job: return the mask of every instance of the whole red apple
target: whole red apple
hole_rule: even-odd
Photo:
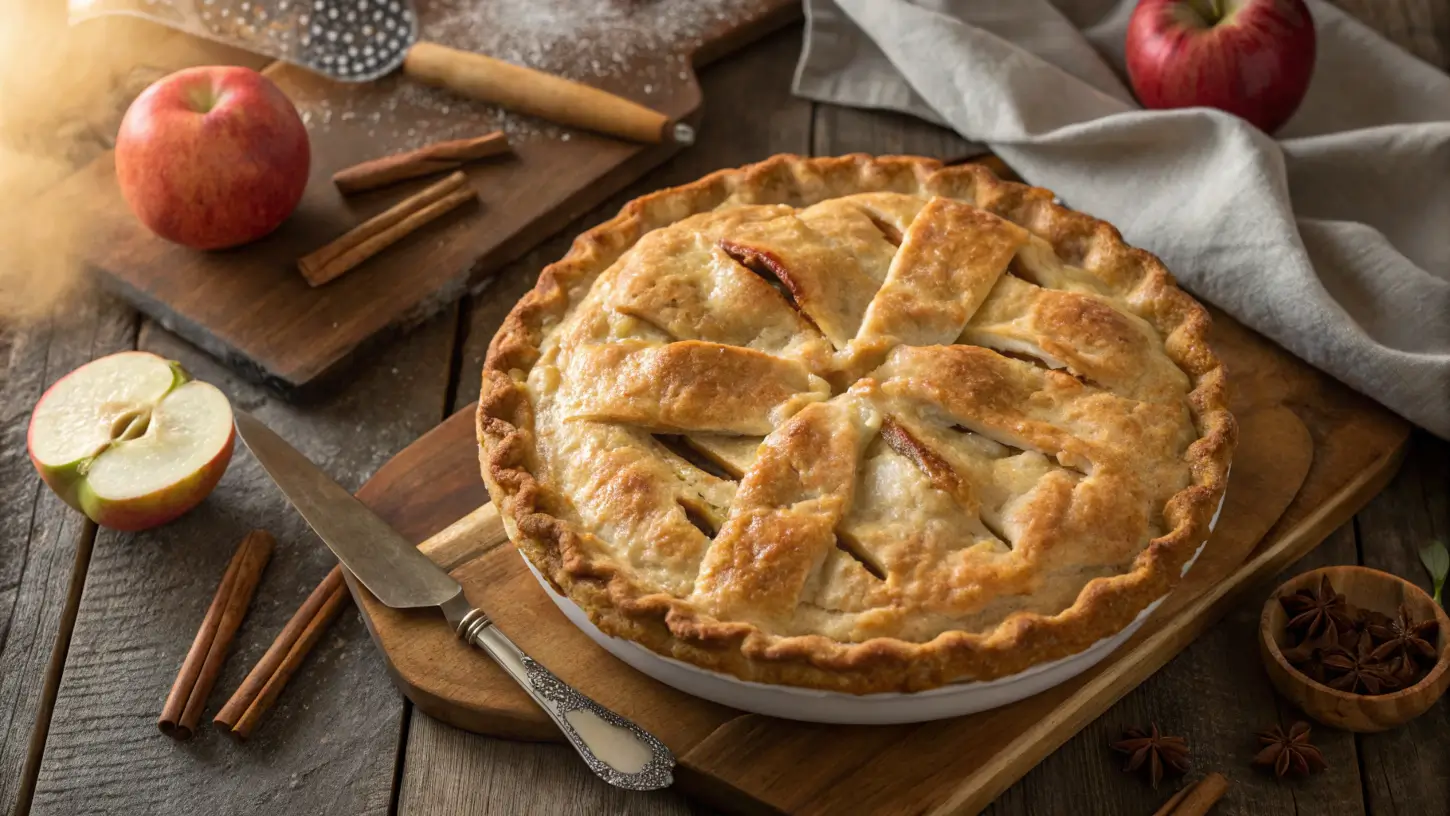
[[[1131,15],[1126,38],[1127,68],[1134,91],[1147,108],[1213,107],[1240,116],[1266,132],[1273,132],[1293,115],[1307,91],[1314,65],[1316,37],[1312,18],[1303,0],[1142,0]]]
[[[229,65],[185,69],[154,82],[132,103],[121,124],[114,153],[121,193],[139,220],[162,238],[197,249],[219,249],[252,241],[271,232],[293,212],[301,197],[309,175],[310,153],[307,132],[292,103],[273,82],[253,70]]]

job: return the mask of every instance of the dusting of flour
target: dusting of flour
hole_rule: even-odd
[[[688,55],[717,32],[761,13],[761,0],[435,0],[418,4],[420,38],[549,72],[622,94],[647,105],[687,77]],[[295,98],[304,121],[314,133],[340,126],[356,130],[373,142],[398,150],[415,148],[433,141],[476,135],[491,130],[503,130],[514,144],[546,138],[570,139],[570,130],[412,82],[395,74],[372,83],[344,86],[331,83],[325,96],[320,86]]]

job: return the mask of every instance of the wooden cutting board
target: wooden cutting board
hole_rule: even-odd
[[[472,411],[460,412],[386,464],[358,494],[394,525],[449,571],[520,646],[575,686],[662,737],[680,760],[679,784],[718,807],[734,811],[770,810],[814,814],[911,812],[936,814],[977,812],[1066,740],[1168,661],[1236,603],[1260,604],[1261,584],[1317,545],[1385,485],[1399,460],[1410,429],[1405,422],[1326,377],[1225,316],[1217,313],[1212,345],[1230,369],[1241,436],[1219,525],[1189,577],[1136,636],[1097,667],[1059,687],[1003,708],[939,722],[898,726],[858,727],[798,723],[747,714],[683,694],[639,674],[602,650],[563,617],[504,539],[477,473]],[[399,686],[423,712],[475,732],[526,739],[558,739],[557,732],[537,708],[484,656],[460,643],[434,613],[391,611],[354,583],[352,590]]]
[[[108,285],[145,313],[239,371],[290,398],[305,398],[365,347],[417,324],[485,281],[491,272],[592,208],[674,152],[675,146],[643,146],[557,127],[425,87],[395,75],[368,84],[344,85],[279,62],[265,71],[294,100],[307,123],[313,149],[309,185],[297,212],[273,235],[236,250],[204,253],[173,245],[151,234],[132,217],[117,189],[112,154],[107,153],[62,183],[44,203],[85,226],[78,255]],[[638,101],[678,119],[697,120],[702,100],[693,70],[800,15],[799,0],[657,0],[652,3],[575,4],[568,0],[485,2],[474,0],[422,0],[416,3],[424,38],[557,72]],[[482,205],[453,212],[328,285],[313,289],[297,274],[296,259],[436,179],[426,179],[345,199],[330,184],[331,173],[356,162],[443,139],[475,135],[500,129],[509,135],[514,155],[466,167]]]

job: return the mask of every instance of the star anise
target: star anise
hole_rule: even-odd
[[[1253,765],[1272,769],[1279,778],[1289,775],[1306,775],[1328,768],[1321,752],[1309,742],[1311,728],[1307,722],[1300,721],[1293,724],[1287,734],[1276,724],[1273,729],[1259,733],[1257,737],[1262,747],[1252,761]]]
[[[1415,621],[1407,606],[1401,605],[1395,618],[1384,625],[1372,626],[1369,632],[1381,643],[1373,652],[1374,660],[1384,660],[1394,657],[1422,660],[1433,663],[1437,658],[1437,650],[1430,640],[1437,633],[1438,625],[1434,618],[1420,623]]]
[[[1352,652],[1341,647],[1327,651],[1323,658],[1323,664],[1331,676],[1328,685],[1333,688],[1352,693],[1376,694],[1397,688],[1399,684],[1388,665],[1373,658],[1373,647],[1369,640],[1361,639],[1356,650]]]
[[[1127,729],[1120,740],[1112,744],[1113,750],[1130,755],[1123,771],[1132,772],[1145,767],[1153,789],[1157,788],[1166,770],[1179,774],[1186,773],[1190,766],[1190,753],[1186,740],[1180,737],[1162,735],[1156,723],[1152,723],[1150,734],[1135,728]]]
[[[1350,621],[1348,626],[1340,629],[1341,641],[1347,636],[1357,636],[1352,638],[1353,642],[1357,643],[1358,637],[1371,637],[1370,628],[1374,626],[1383,626],[1391,622],[1389,618],[1381,613],[1371,610],[1358,608],[1350,605]]]
[[[1281,596],[1280,603],[1291,617],[1287,625],[1289,630],[1300,634],[1303,639],[1318,637],[1328,629],[1341,630],[1350,626],[1352,621],[1345,598],[1334,590],[1327,576],[1322,577],[1318,591],[1303,589],[1291,595]]]
[[[1341,646],[1336,636],[1331,634],[1331,630],[1327,630],[1320,637],[1307,639],[1298,645],[1283,651],[1284,658],[1300,673],[1319,683],[1326,683],[1327,674],[1323,659],[1327,651]]]
[[[1417,661],[1401,655],[1387,661],[1387,665],[1391,675],[1397,681],[1399,688],[1407,688],[1414,685],[1420,681],[1424,675],[1424,671]]]

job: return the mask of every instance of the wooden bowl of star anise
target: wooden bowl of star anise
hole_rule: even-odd
[[[1280,693],[1320,723],[1355,732],[1377,732],[1398,726],[1430,709],[1450,686],[1450,617],[1427,593],[1408,581],[1385,572],[1357,566],[1334,566],[1308,571],[1281,585],[1265,603],[1260,624],[1261,656],[1273,684]]]

